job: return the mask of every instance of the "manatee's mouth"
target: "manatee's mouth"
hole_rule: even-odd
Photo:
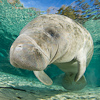
[[[19,64],[13,61],[14,62],[10,62],[11,64],[17,68],[26,69],[32,71],[33,71],[33,67],[29,66],[31,67],[27,66],[19,65]]]
[[[14,62],[10,62],[11,64],[17,67],[19,67],[19,66],[16,62],[12,61]]]

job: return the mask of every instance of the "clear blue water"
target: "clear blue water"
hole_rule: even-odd
[[[77,21],[83,25],[90,33],[93,39],[94,45],[94,53],[91,61],[89,65],[86,70],[85,74],[87,81],[88,85],[91,86],[96,87],[100,87],[100,1],[98,0],[88,0],[84,2],[83,1],[85,0],[77,0],[77,3],[75,0],[67,5],[64,1],[64,3],[60,3],[61,1],[59,0],[58,4],[57,6],[55,1],[54,4],[56,6],[50,7],[50,5],[47,5],[47,7],[42,9],[41,7],[35,6],[38,8],[24,8],[24,6],[17,0],[13,3],[14,0],[0,0],[0,87],[8,87],[12,86],[17,88],[18,87],[22,88],[25,87],[29,89],[29,87],[45,87],[44,85],[37,80],[32,71],[25,70],[21,69],[18,69],[12,66],[9,61],[9,51],[12,44],[19,34],[22,28],[29,22],[33,19],[41,14],[46,14],[46,13],[50,14],[54,13],[64,15],[69,17]],[[49,65],[47,69],[45,71],[53,80],[56,80],[59,75],[63,73],[63,72],[54,65]],[[48,87],[49,90],[49,88],[56,89],[62,89],[61,85],[60,88],[58,85],[61,84],[59,80],[55,81],[54,81],[54,85],[57,84],[59,84],[55,87],[55,86]],[[36,82],[38,85],[38,86],[35,84]],[[24,2],[22,0],[20,1]]]

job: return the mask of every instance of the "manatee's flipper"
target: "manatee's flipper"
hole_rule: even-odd
[[[78,55],[77,59],[78,63],[78,73],[76,75],[74,81],[75,79],[75,83],[76,82],[82,77],[85,72],[86,68],[86,56],[83,52],[82,50]]]
[[[51,85],[53,82],[51,78],[43,71],[33,71],[35,75],[43,84],[47,85]]]
[[[78,80],[80,81],[75,82],[74,79],[76,74],[70,73],[66,73],[63,79],[63,80],[62,84],[64,88],[70,91],[75,91],[83,89],[86,85],[86,83],[87,83],[84,75]]]

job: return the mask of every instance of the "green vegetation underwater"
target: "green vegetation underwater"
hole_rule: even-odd
[[[48,8],[46,12],[44,11],[37,10],[36,8],[25,8],[22,3],[18,0],[0,0],[0,100],[89,100],[100,100],[100,1],[98,0],[90,0],[91,4],[90,6],[87,1],[86,3],[85,0],[76,0],[74,6],[72,5],[68,5],[70,6],[63,5],[55,12],[53,6],[52,9]],[[49,14],[53,13],[63,15],[69,17],[77,22],[81,23],[89,32],[91,35],[93,39],[94,47],[94,51],[92,59],[89,65],[86,69],[85,76],[87,81],[87,85],[82,90],[74,91],[69,91],[63,88],[61,84],[62,79],[62,75],[65,74],[59,68],[52,64],[48,66],[45,70],[49,77],[53,80],[53,84],[49,86],[47,86],[40,82],[35,76],[32,71],[16,68],[11,65],[9,60],[10,60],[9,56],[10,48],[15,39],[19,36],[19,34],[23,27],[36,17],[45,13]]]

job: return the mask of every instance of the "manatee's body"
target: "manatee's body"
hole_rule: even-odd
[[[69,90],[77,90],[81,89],[86,85],[86,81],[84,75],[84,73],[92,57],[93,53],[93,42],[91,36],[87,30],[81,25],[78,23],[76,23],[71,19],[67,17],[60,15],[53,14],[49,15],[42,15],[36,18],[29,23],[24,27],[20,33],[19,37],[16,39],[12,46],[10,50],[10,61],[13,66],[24,69],[32,70],[38,79],[43,83],[47,85],[51,85],[52,84],[52,80],[46,74],[43,70],[50,64],[52,63],[58,66],[61,70],[65,72],[65,75],[62,83],[65,88]]]

